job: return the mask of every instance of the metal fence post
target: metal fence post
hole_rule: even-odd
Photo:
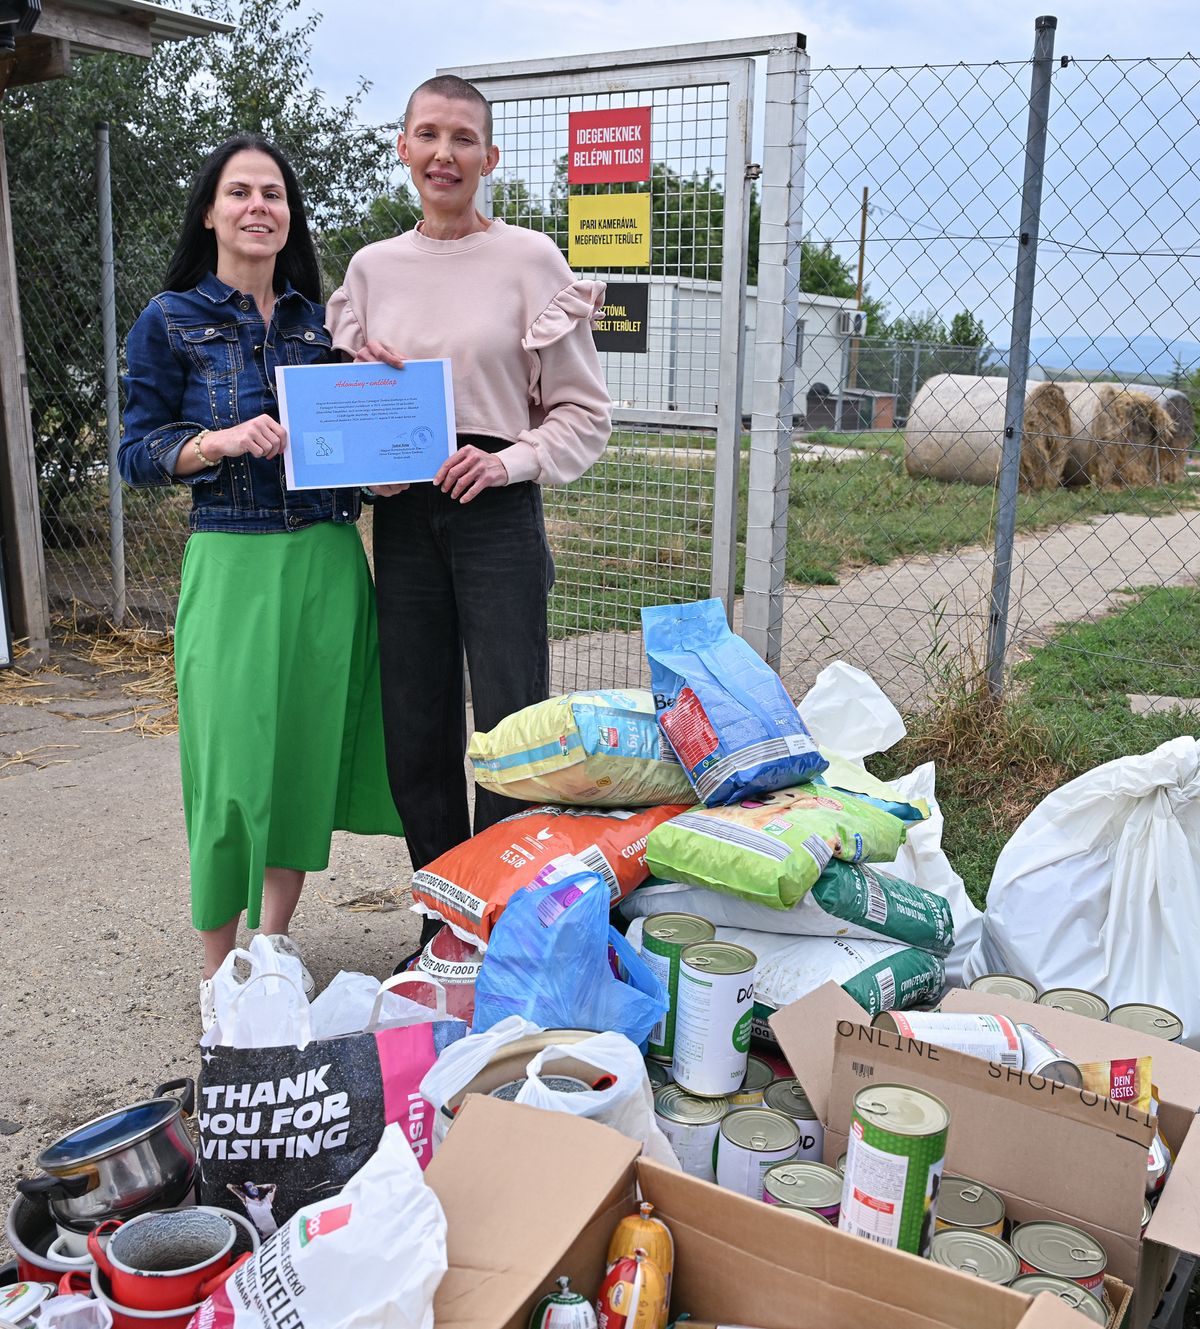
[[[1004,431],[999,474],[994,566],[990,598],[986,660],[987,685],[993,697],[1002,696],[1021,450],[1043,181],[1056,18],[1044,15],[1035,19],[1035,44],[1033,58],[1018,250],[1014,287]]]
[[[772,50],[767,60],[758,283],[748,482],[743,635],[757,653],[778,670],[782,655],[783,606],[792,460],[792,438],[802,337],[799,321],[800,264],[808,108],[809,60],[800,40]]]
[[[100,268],[100,302],[103,340],[110,532],[111,612],[114,625],[121,626],[126,618],[126,586],[125,573],[122,487],[117,463],[120,429],[118,386],[118,358],[111,188],[111,161],[108,123],[100,122],[95,127],[97,199],[98,205]]]

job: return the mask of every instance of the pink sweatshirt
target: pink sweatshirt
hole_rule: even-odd
[[[330,298],[325,316],[335,347],[353,354],[368,340],[382,341],[406,359],[445,358],[451,359],[457,431],[499,437],[512,445],[498,452],[511,482],[565,483],[580,477],[600,456],[611,434],[611,403],[589,324],[604,302],[604,282],[576,279],[556,245],[547,236],[496,220],[485,231],[452,241],[432,240],[416,230],[365,247],[352,258],[343,284]]]

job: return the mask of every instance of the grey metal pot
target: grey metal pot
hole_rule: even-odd
[[[46,1175],[16,1183],[19,1191],[30,1198],[46,1198],[57,1224],[83,1232],[109,1218],[123,1219],[150,1208],[173,1207],[184,1198],[196,1172],[196,1151],[182,1120],[194,1109],[194,1082],[188,1078],[160,1084],[151,1100],[130,1105],[89,1121],[60,1137],[40,1154],[37,1163]],[[170,1096],[171,1090],[183,1090],[179,1097]]]

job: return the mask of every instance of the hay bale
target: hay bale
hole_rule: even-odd
[[[1101,488],[1138,486],[1182,479],[1185,454],[1175,449],[1173,424],[1165,409],[1144,392],[1113,383],[1072,382],[1060,384],[1071,411],[1070,445],[1062,482],[1073,487],[1089,483]]]
[[[905,430],[905,467],[911,475],[989,486],[996,482],[1002,454],[1007,386],[1005,378],[943,374],[928,379],[912,403]],[[1060,484],[1070,432],[1070,414],[1059,386],[1043,382],[1028,385],[1020,466],[1020,484],[1023,489],[1055,488]]]
[[[1172,437],[1160,464],[1163,482],[1179,482],[1185,478],[1187,458],[1195,443],[1195,415],[1192,402],[1187,393],[1179,389],[1136,383],[1127,386],[1146,395],[1163,407],[1171,421]]]

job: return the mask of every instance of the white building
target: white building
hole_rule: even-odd
[[[614,402],[628,408],[716,413],[719,372],[721,287],[718,282],[663,276],[643,278],[621,272],[605,278],[614,283],[642,281],[650,286],[646,353],[601,352],[601,358]],[[808,389],[819,381],[835,394],[842,375],[847,338],[839,332],[842,313],[855,308],[855,300],[800,293],[800,362],[796,380],[796,411],[802,414]],[[746,351],[743,369],[743,416],[751,413],[757,288],[749,287],[746,300]]]

